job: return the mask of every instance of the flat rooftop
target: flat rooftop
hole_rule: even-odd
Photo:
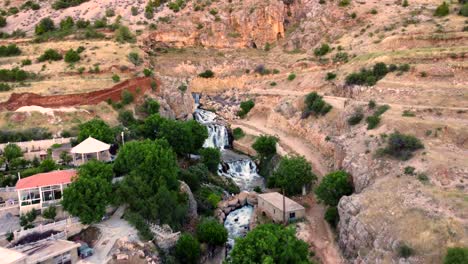
[[[283,195],[277,192],[273,192],[269,193],[259,194],[258,196],[280,210],[282,210],[283,206]],[[302,210],[305,209],[303,206],[287,197],[285,197],[285,202],[286,210],[287,212],[292,211]]]
[[[27,263],[35,263],[44,261],[53,257],[59,255],[77,248],[81,245],[80,244],[73,242],[65,240],[47,239],[49,240],[44,240],[34,243],[23,245],[13,249],[26,255],[27,255]]]
[[[20,263],[26,258],[26,255],[22,253],[15,250],[10,249],[1,247],[0,248],[1,263],[9,264],[13,264]]]

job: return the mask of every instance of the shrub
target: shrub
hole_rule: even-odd
[[[213,78],[214,76],[214,72],[210,70],[205,70],[205,71],[199,74],[198,76],[204,78]]]
[[[131,12],[132,16],[137,16],[139,12],[138,13],[138,8],[134,6],[131,7]]]
[[[362,111],[362,109],[358,108],[353,115],[349,117],[347,121],[349,125],[353,126],[359,124],[364,117],[364,115]]]
[[[73,18],[69,16],[68,15],[65,19],[61,20],[60,25],[60,29],[63,30],[68,30],[73,28],[75,23],[74,22]]]
[[[57,212],[56,214],[56,207],[54,206],[49,206],[48,208],[43,211],[42,216],[47,219],[54,220],[56,216]]]
[[[124,216],[125,220],[127,221],[137,229],[139,237],[143,240],[152,240],[153,238],[153,234],[151,231],[147,222],[142,216],[137,213],[127,211]]]
[[[318,57],[326,55],[327,53],[331,51],[331,47],[327,44],[322,44],[320,47],[315,49],[314,52],[315,56],[319,56]]]
[[[130,43],[134,43],[136,39],[134,35],[133,35],[128,27],[124,26],[119,26],[115,33],[115,38],[117,42],[122,43],[126,43],[126,42]]]
[[[338,210],[336,206],[330,206],[332,207],[328,207],[325,213],[324,218],[333,228],[336,228],[339,221],[339,217]]]
[[[146,98],[144,102],[139,109],[140,112],[145,114],[148,116],[159,113],[160,105],[157,101],[151,98]]]
[[[21,65],[24,66],[31,65],[32,63],[33,62],[29,59],[25,59],[21,61]]]
[[[106,17],[111,17],[115,16],[115,10],[110,8],[109,8],[107,9],[106,10]]]
[[[37,35],[41,35],[47,32],[50,32],[55,30],[55,26],[53,21],[51,18],[47,17],[45,18],[44,18],[36,25],[35,30],[35,34]]]
[[[123,104],[126,105],[132,103],[134,101],[134,97],[132,93],[131,92],[127,90],[123,90],[121,94],[121,99]]]
[[[405,259],[413,255],[414,251],[412,248],[405,244],[401,244],[398,248],[398,254],[401,258],[405,258]]]
[[[140,58],[138,53],[136,52],[130,52],[128,56],[128,57],[130,61],[131,62],[136,66],[140,65],[142,62],[141,58]]]
[[[366,121],[368,125],[367,128],[368,130],[376,128],[380,122],[380,120],[381,120],[379,116],[373,116],[375,115],[371,116],[370,116],[366,118]]]
[[[312,113],[316,116],[320,115],[324,115],[328,113],[332,108],[332,106],[328,104],[323,100],[322,96],[318,95],[316,92],[312,92],[307,95],[305,99],[305,107],[302,118],[306,118]]]
[[[326,175],[322,180],[319,185],[315,190],[315,193],[320,201],[324,202],[327,206],[337,206],[339,201],[342,196],[351,195],[353,192],[353,188],[349,174],[343,171],[336,171]]]
[[[0,15],[0,28],[5,27],[7,24],[7,20],[4,16]]]
[[[253,142],[252,148],[256,151],[259,156],[261,160],[264,159],[269,159],[275,155],[276,153],[276,145],[278,141],[278,139],[273,136],[263,135],[259,137],[258,137],[254,143]]]
[[[337,75],[336,74],[332,72],[328,72],[326,75],[326,79],[325,77],[326,80],[331,80],[335,79]]]
[[[210,171],[213,173],[216,173],[218,169],[218,166],[221,160],[221,154],[218,148],[205,148],[200,150],[201,161],[208,169]]]
[[[288,75],[288,78],[287,76],[288,81],[292,81],[296,78],[296,74],[294,73],[292,73]]]
[[[244,118],[250,111],[255,105],[255,102],[252,100],[248,100],[240,103],[240,109],[237,114],[238,114],[239,117]]]
[[[149,77],[153,75],[153,71],[150,69],[145,68],[143,72],[146,77]]]
[[[342,0],[339,2],[339,6],[344,7],[349,5],[350,4],[350,0]]]
[[[12,89],[10,85],[6,83],[0,83],[0,92],[9,91]]]
[[[50,61],[58,61],[63,59],[63,56],[54,49],[49,49],[45,51],[38,59],[39,62]]]
[[[337,62],[348,62],[348,53],[344,52],[340,52],[336,53],[334,59],[333,57],[333,61],[336,63]]]
[[[374,114],[375,116],[379,116],[386,112],[390,107],[391,106],[386,105],[382,105],[380,106],[375,110]]]
[[[449,13],[449,5],[444,1],[442,4],[437,7],[434,13],[434,16],[440,17],[447,16]]]
[[[415,171],[415,168],[411,166],[408,166],[404,168],[404,174],[409,175],[413,175]]]
[[[90,1],[88,0],[56,0],[52,5],[53,8],[57,10],[60,9],[65,9],[69,7],[77,6],[85,2]]]
[[[121,80],[119,75],[115,74],[113,74],[112,79],[114,83],[117,83],[121,81],[119,80]]]
[[[468,248],[464,247],[452,247],[454,248],[449,248],[448,247],[446,257],[445,255],[444,260],[443,264],[464,264],[468,263]]]
[[[244,137],[245,135],[244,130],[243,132],[242,128],[238,127],[239,128],[235,128],[233,131],[233,136],[235,140],[238,140]]]
[[[16,44],[11,44],[7,46],[4,45],[0,46],[0,57],[7,57],[16,56],[21,54],[21,50],[18,48]]]
[[[79,19],[81,20],[77,20],[76,23],[76,27],[79,29],[84,29],[86,28],[90,25],[90,21],[88,20]]]
[[[211,246],[223,245],[227,241],[228,235],[227,231],[224,226],[213,219],[204,219],[198,226],[196,232],[197,236],[200,241],[208,244]]]
[[[192,235],[188,234],[182,234],[176,244],[175,249],[175,255],[179,263],[195,264],[199,263],[200,256],[201,254],[200,245],[199,243]]]
[[[72,49],[69,49],[65,55],[65,59],[64,57],[65,62],[70,63],[74,63],[80,61],[81,58],[78,52]]]
[[[0,69],[0,81],[9,82],[14,82],[18,81],[20,82],[25,80],[29,78],[33,78],[35,76],[34,75],[18,68],[14,68],[12,69]]]
[[[408,0],[403,0],[402,5],[404,7],[408,7],[409,5]]]
[[[468,17],[468,3],[465,3],[465,5],[464,3],[460,9],[459,14],[463,16]]]
[[[118,114],[118,120],[123,126],[128,127],[134,124],[135,124],[136,120],[132,112],[128,110],[120,110]]]
[[[411,135],[406,135],[396,132],[390,135],[387,146],[384,150],[384,153],[394,157],[401,160],[407,160],[411,158],[414,151],[424,148],[424,146],[419,139]]]
[[[410,65],[408,64],[403,64],[399,66],[398,69],[398,70],[402,72],[406,72],[410,70]]]
[[[414,117],[415,115],[415,113],[409,110],[404,110],[402,116],[405,117]]]
[[[370,100],[368,103],[368,108],[370,109],[374,109],[376,105],[375,101],[374,100]]]

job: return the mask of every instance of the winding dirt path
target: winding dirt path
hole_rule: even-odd
[[[306,221],[298,224],[297,236],[308,243],[316,254],[324,264],[339,264],[344,262],[335,240],[334,234],[324,219],[324,214],[325,210],[324,206],[316,202],[313,193],[305,196],[294,199],[302,204],[307,204],[306,213]],[[231,121],[232,128],[240,127],[248,134],[257,136],[263,134],[274,135],[279,138],[278,147],[278,153],[281,155],[292,153],[301,155],[312,164],[314,172],[321,179],[329,170],[323,165],[324,163],[311,144],[302,139],[279,130],[267,127],[266,120],[258,118],[250,118],[252,119]]]

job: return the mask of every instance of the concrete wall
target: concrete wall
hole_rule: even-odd
[[[73,249],[70,251],[71,257],[71,263],[74,264],[78,262],[79,260],[78,254],[78,250],[77,249]],[[46,260],[41,262],[41,264],[55,264],[54,259],[55,256],[51,256],[50,258]]]
[[[271,203],[265,200],[260,196],[258,196],[258,210],[263,214],[271,218],[274,222],[278,223],[283,221],[283,213],[282,208],[278,208],[274,207]],[[304,218],[305,214],[305,210],[303,209],[299,209],[301,210],[287,210],[286,214],[286,218],[287,218],[289,222],[289,213],[294,212],[295,212],[295,219],[300,219]]]

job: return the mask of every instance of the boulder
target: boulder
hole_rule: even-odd
[[[239,200],[236,196],[234,199],[228,201],[228,205],[231,207],[237,207],[238,203],[239,205]]]
[[[257,194],[255,193],[249,193],[248,197],[247,198],[247,202],[248,204],[253,206],[257,205],[258,201],[257,198]]]
[[[247,202],[247,198],[249,194],[249,193],[244,191],[242,192],[238,195],[238,197],[240,206],[244,206]]]
[[[129,258],[130,257],[126,254],[119,254],[116,256],[117,260],[128,260]]]
[[[223,211],[226,215],[230,213],[232,210],[232,208],[230,207],[225,207],[223,210]]]

